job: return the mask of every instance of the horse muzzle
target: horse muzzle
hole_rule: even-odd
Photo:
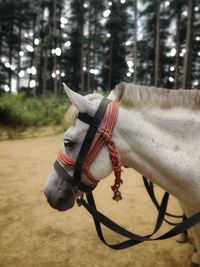
[[[65,211],[72,208],[73,207],[75,202],[75,198],[73,194],[70,198],[69,196],[70,195],[66,193],[66,195],[64,194],[58,196],[54,196],[47,190],[45,190],[44,193],[50,206],[53,208],[58,210],[59,211]]]
[[[51,207],[60,211],[65,211],[73,207],[75,202],[75,197],[73,191],[73,186],[64,179],[58,176],[54,168],[48,178],[47,182],[44,189],[44,193],[47,199],[47,200]]]

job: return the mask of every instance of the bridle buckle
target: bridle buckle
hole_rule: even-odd
[[[82,205],[82,201],[84,193],[77,188],[79,187],[75,187],[74,186],[73,191],[77,205],[80,207]]]

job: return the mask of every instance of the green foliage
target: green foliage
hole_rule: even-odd
[[[52,124],[61,124],[63,121],[64,115],[69,105],[68,99],[64,97],[62,98],[57,98],[50,96],[46,98],[28,98],[23,94],[16,95],[5,95],[0,98],[0,126],[7,129],[22,130],[30,126],[34,126],[37,127]]]

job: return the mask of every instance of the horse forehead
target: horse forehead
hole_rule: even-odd
[[[71,138],[76,136],[79,135],[77,136],[83,136],[83,132],[84,133],[87,131],[88,127],[88,125],[78,120],[75,123],[75,125],[69,127],[67,131],[65,132],[64,137],[70,137],[68,138],[72,137]],[[81,132],[81,135],[80,134]]]

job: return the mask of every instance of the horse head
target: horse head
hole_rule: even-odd
[[[54,208],[60,211],[64,211],[73,207],[75,200],[74,188],[81,190],[74,182],[73,179],[76,180],[76,174],[74,177],[74,170],[79,153],[87,133],[90,126],[78,118],[78,114],[86,114],[90,118],[94,118],[99,105],[103,97],[99,95],[84,97],[77,93],[71,90],[64,84],[64,88],[72,104],[73,114],[74,118],[71,125],[65,133],[62,147],[57,159],[57,163],[58,169],[54,166],[47,179],[44,191],[46,197],[50,205]],[[79,181],[83,186],[93,190],[99,181],[109,175],[113,169],[112,162],[110,159],[110,153],[105,144],[99,150],[97,154],[93,155],[92,148],[90,150],[90,156],[87,162],[84,161],[83,166],[81,166],[80,181]],[[101,125],[97,128],[97,132],[94,136],[102,134],[98,132]],[[67,176],[61,174],[65,172]],[[71,178],[67,179],[66,180],[66,176]],[[105,138],[105,132],[103,138]]]

